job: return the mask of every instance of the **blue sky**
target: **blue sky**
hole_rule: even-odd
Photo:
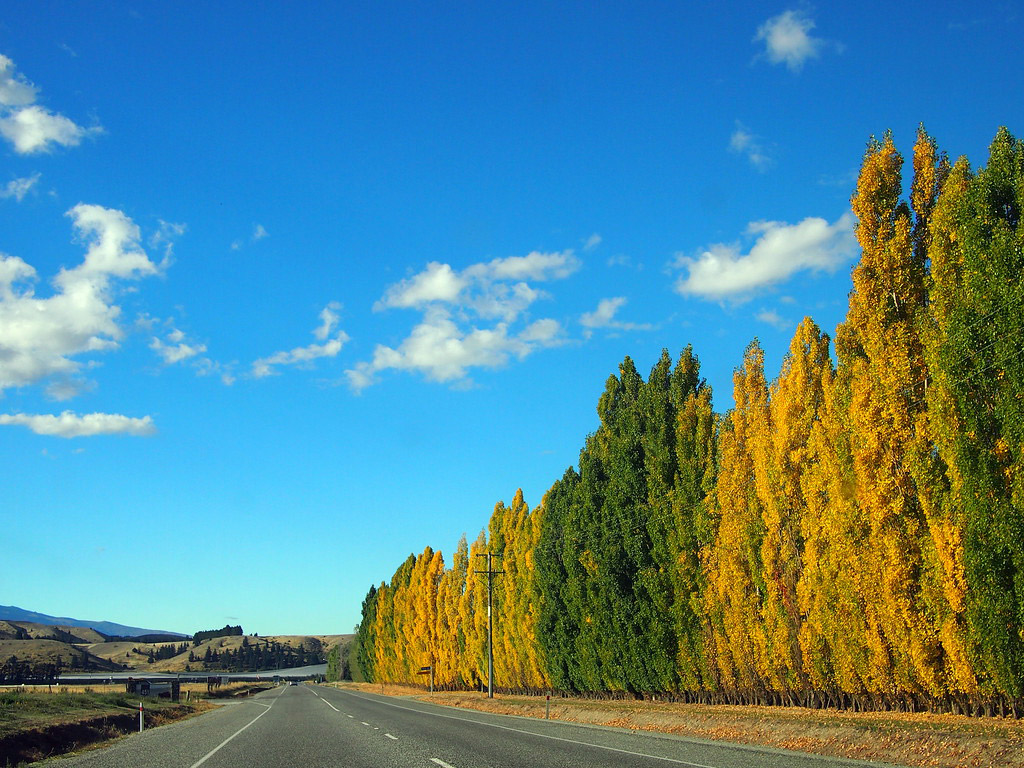
[[[189,632],[232,623],[263,634],[351,632],[365,590],[426,544],[450,553],[463,531],[473,539],[499,500],[510,501],[519,486],[532,506],[578,456],[606,378],[628,354],[645,375],[660,353],[693,344],[721,411],[731,405],[731,373],[752,337],[760,338],[773,376],[798,320],[809,314],[829,333],[843,317],[855,254],[849,201],[865,142],[889,129],[906,155],[921,121],[946,151],[981,165],[998,125],[1022,135],[1022,17],[1011,3],[419,3],[317,4],[54,2],[11,0],[0,13],[0,472],[4,528],[0,602],[42,612]]]

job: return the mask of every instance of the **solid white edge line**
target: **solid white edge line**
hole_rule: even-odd
[[[720,767],[686,761],[673,758],[648,754],[550,735],[472,719],[406,707],[377,699],[369,699],[383,705],[430,716],[456,720],[546,739],[584,746],[607,751],[686,766],[690,768],[720,768]],[[341,691],[359,698],[365,698],[348,691]]]
[[[335,711],[339,713],[340,713],[340,710],[339,710],[335,707],[330,702],[325,699],[321,697],[321,700]]]
[[[215,748],[199,760],[191,765],[190,768],[197,768],[207,761],[211,757],[259,719],[270,711],[280,694],[279,694],[269,706],[265,705],[267,708],[256,717],[222,742]]]

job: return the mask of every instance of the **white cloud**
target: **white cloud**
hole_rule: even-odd
[[[580,323],[589,330],[585,334],[589,337],[591,330],[601,328],[628,331],[646,331],[653,330],[654,325],[645,323],[641,324],[625,322],[615,320],[615,315],[627,302],[626,297],[613,297],[600,300],[597,307],[594,311],[585,313],[580,317]]]
[[[11,58],[0,55],[0,134],[10,142],[20,155],[48,151],[52,145],[75,146],[87,135],[103,132],[100,127],[84,128],[58,113],[54,113],[35,103],[39,90],[18,72]]]
[[[422,322],[416,325],[409,336],[396,348],[378,345],[370,362],[359,362],[354,369],[346,371],[350,386],[357,391],[376,382],[378,373],[390,369],[420,371],[431,381],[444,382],[464,380],[469,369],[474,367],[495,368],[503,366],[512,358],[523,359],[538,347],[560,344],[561,325],[556,321],[547,319],[537,321],[528,326],[518,335],[510,333],[506,323],[499,323],[492,328],[473,327],[467,330],[460,329],[448,311],[441,307],[433,307],[427,311]]]
[[[547,318],[536,321],[527,326],[519,336],[519,340],[528,344],[535,344],[541,346],[557,346],[562,343],[563,329],[560,323],[554,319]]]
[[[274,366],[307,365],[320,358],[335,357],[350,338],[344,331],[338,330],[334,337],[328,339],[338,322],[337,312],[342,306],[336,302],[332,302],[320,312],[321,325],[313,331],[315,337],[325,343],[299,347],[286,351],[280,351],[266,357],[258,359],[252,363],[250,375],[254,378],[263,378],[277,373]]]
[[[770,62],[774,64],[784,63],[792,72],[799,72],[808,59],[818,57],[825,41],[810,34],[816,24],[801,11],[789,10],[770,19],[760,26],[754,39],[756,43],[761,41],[765,42],[765,54]]]
[[[489,262],[472,265],[465,270],[465,274],[473,278],[484,281],[525,280],[547,281],[568,277],[580,267],[580,262],[571,249],[556,253],[544,253],[535,251],[525,256],[515,256],[495,259]]]
[[[759,137],[755,135],[739,121],[736,121],[736,127],[730,138],[729,148],[732,152],[744,155],[756,169],[763,172],[769,168],[773,162]]]
[[[15,66],[12,60],[0,53],[0,107],[11,108],[31,105],[35,101],[37,94],[36,87],[15,71]]]
[[[431,261],[423,271],[388,288],[382,298],[374,306],[375,310],[390,308],[419,308],[433,302],[454,302],[468,283],[466,278],[459,276],[449,265]]]
[[[254,242],[266,238],[269,234],[263,225],[258,223],[254,226],[254,230],[252,235],[252,239]]]
[[[69,411],[65,411],[58,415],[10,414],[0,414],[0,425],[12,425],[25,426],[36,434],[66,438],[83,437],[110,434],[119,434],[137,436],[149,436],[157,433],[151,417],[133,418],[117,414],[95,413],[79,415]]]
[[[36,172],[33,176],[14,179],[7,183],[7,185],[0,190],[0,199],[5,199],[14,198],[17,202],[21,202],[29,191],[37,184],[42,174]]]
[[[33,285],[38,278],[35,269],[19,258],[0,254],[0,389],[30,384],[53,375],[68,377],[80,370],[82,364],[73,358],[80,355],[117,348],[124,333],[119,324],[120,308],[113,303],[114,279],[128,281],[157,273],[158,268],[139,247],[139,228],[120,211],[81,204],[68,211],[78,238],[86,247],[86,256],[79,265],[70,269],[64,268],[53,280],[54,294],[47,298],[36,298]]]
[[[483,318],[499,318],[511,323],[532,303],[547,295],[527,284],[527,280],[542,282],[566,278],[580,267],[580,261],[571,250],[558,253],[532,252],[526,256],[516,256],[496,259],[471,265],[459,273],[446,263],[429,262],[424,270],[389,287],[382,298],[373,306],[376,311],[391,308],[425,309],[432,304],[445,304],[470,308]]]
[[[53,143],[65,146],[77,146],[83,137],[99,130],[95,128],[84,129],[62,115],[53,113],[42,107],[34,105],[7,112],[0,119],[0,134],[9,140],[19,154],[29,154],[48,150]]]
[[[584,241],[583,249],[586,253],[598,247],[602,241],[601,237],[598,233],[594,233]]]
[[[758,321],[772,326],[779,330],[786,330],[791,326],[790,322],[782,317],[774,310],[762,309],[754,315]]]
[[[166,341],[162,341],[157,337],[153,337],[149,346],[162,357],[166,364],[171,365],[197,356],[205,353],[207,349],[206,345],[201,344],[195,345],[185,342],[185,333],[174,327],[166,336]]]
[[[744,298],[761,288],[783,281],[798,271],[833,271],[855,255],[855,242],[853,234],[854,216],[849,211],[831,225],[821,218],[809,217],[794,226],[783,222],[754,222],[748,226],[747,234],[758,237],[747,253],[743,253],[738,244],[714,244],[694,258],[683,256],[677,257],[676,266],[687,271],[676,281],[675,290],[682,295],[693,295],[709,299]]]
[[[512,359],[522,359],[537,349],[561,343],[562,326],[553,319],[537,320],[517,333],[512,327],[533,303],[547,295],[528,283],[564,279],[580,267],[580,261],[571,250],[554,253],[532,252],[525,256],[512,256],[474,264],[459,272],[446,263],[429,262],[424,270],[387,288],[373,309],[405,308],[423,311],[422,319],[396,348],[378,344],[370,361],[362,361],[346,372],[351,388],[358,391],[376,382],[378,373],[389,369],[419,371],[432,381],[466,383],[469,369],[476,367],[494,368],[502,366]],[[485,321],[496,321],[495,325],[488,327]]]

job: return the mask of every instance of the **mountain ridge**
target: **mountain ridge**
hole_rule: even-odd
[[[125,625],[109,621],[102,621],[84,620],[65,617],[57,617],[12,606],[6,606],[0,605],[0,620],[22,622],[29,622],[51,626],[65,626],[85,628],[91,628],[105,635],[111,636],[136,637],[143,635],[158,634],[186,638],[190,635],[178,632],[148,629]]]

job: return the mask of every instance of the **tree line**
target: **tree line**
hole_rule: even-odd
[[[219,637],[242,636],[243,632],[241,625],[226,625],[220,629],[200,631],[195,633],[192,638],[193,645],[198,645],[203,641]]]
[[[59,656],[55,662],[40,662],[21,659],[14,655],[10,655],[0,666],[0,684],[7,685],[36,684],[55,684],[64,669],[62,661]]]
[[[327,659],[322,649],[307,649],[302,644],[297,648],[277,642],[262,641],[250,642],[248,636],[243,636],[242,643],[237,649],[227,648],[218,649],[208,646],[202,656],[190,650],[188,658],[189,665],[201,661],[205,670],[220,670],[238,672],[251,672],[274,669],[281,669],[325,663]]]
[[[474,543],[461,539],[449,564],[430,547],[401,563],[391,580],[371,588],[364,602],[353,653],[355,674],[374,681],[417,682],[416,670],[431,663],[439,687],[477,688],[486,678],[486,587],[481,554],[502,553],[495,583],[495,681],[500,688],[621,695],[664,694],[697,701],[1020,713],[1024,706],[1024,317],[1023,146],[1004,127],[994,136],[986,166],[974,170],[963,156],[952,163],[922,127],[913,148],[909,188],[903,189],[904,159],[890,135],[868,142],[852,203],[860,252],[846,316],[832,340],[808,317],[799,325],[777,375],[769,381],[760,344],[752,340],[733,376],[733,408],[717,414],[692,346],[674,360],[664,351],[645,381],[628,356],[608,380],[597,406],[600,427],[587,438],[578,458],[531,512],[520,491],[509,506],[499,503]]]

